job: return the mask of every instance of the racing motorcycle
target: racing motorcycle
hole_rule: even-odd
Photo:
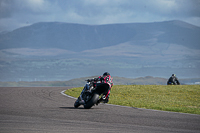
[[[106,83],[101,83],[99,84],[95,87],[94,88],[95,80],[93,79],[88,79],[86,84],[82,92],[81,93],[81,94],[77,99],[74,104],[74,107],[77,108],[81,105],[83,105],[85,109],[89,109],[96,104],[97,105],[99,104],[100,100],[101,99],[105,100],[106,98],[104,94],[104,93],[109,91],[109,85]]]

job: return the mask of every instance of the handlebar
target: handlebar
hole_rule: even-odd
[[[98,81],[98,79],[96,78],[92,78],[94,79],[88,79],[84,81],[90,82],[94,81]]]

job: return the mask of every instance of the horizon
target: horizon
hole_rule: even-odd
[[[26,26],[19,27],[15,29],[7,31],[0,31],[0,33],[9,32],[15,31],[15,30],[27,27],[38,24],[43,23],[54,23],[69,24],[75,24],[80,25],[95,26],[99,26],[114,25],[129,24],[147,24],[156,23],[171,22],[177,22],[175,21],[179,22],[178,21],[189,24],[193,26],[199,27],[200,29],[200,25],[195,25],[191,23],[181,20],[177,20],[176,19],[172,20],[161,21],[147,22],[133,22],[121,23],[117,23],[101,24],[92,24],[76,23],[72,23],[74,22],[70,23],[68,22],[54,21],[44,22],[46,21],[42,22],[43,21],[39,22],[33,23],[29,25],[24,25]]]

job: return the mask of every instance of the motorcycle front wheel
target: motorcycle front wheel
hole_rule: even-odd
[[[78,108],[80,106],[79,99],[79,98],[75,101],[74,106],[76,108]]]

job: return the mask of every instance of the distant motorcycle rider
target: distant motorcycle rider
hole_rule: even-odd
[[[82,94],[86,91],[92,91],[93,88],[100,86],[100,85],[105,83],[109,85],[109,87],[108,91],[104,93],[102,97],[98,100],[97,105],[101,102],[103,101],[104,103],[108,103],[109,99],[110,92],[113,85],[112,79],[110,75],[111,74],[107,72],[106,71],[103,75],[98,77],[99,78],[88,79],[88,81],[94,81],[93,84],[89,83],[90,82],[86,83],[86,84],[82,91],[80,96],[82,104],[84,104],[85,103],[83,99],[82,98]]]
[[[171,74],[173,75],[168,79],[167,85],[180,85],[180,83],[178,79],[175,74]]]

